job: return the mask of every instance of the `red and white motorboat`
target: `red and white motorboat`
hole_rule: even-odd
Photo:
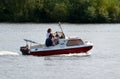
[[[47,47],[44,45],[39,44],[37,45],[30,46],[28,50],[28,46],[22,47],[20,48],[22,49],[20,49],[23,55],[27,55],[40,56],[47,56],[54,55],[69,54],[83,53],[87,53],[90,49],[91,50],[93,46],[93,44],[89,42],[84,42],[79,38],[73,37],[75,38],[68,38],[64,39],[66,38],[59,39],[59,43],[57,45],[53,46]],[[27,42],[36,43],[30,40],[26,40],[25,38],[26,43]]]
[[[63,30],[59,21],[59,25],[62,32],[57,32],[55,33],[59,39],[58,38],[56,43],[55,46],[45,47],[47,46],[39,44],[31,46],[31,43],[29,47],[28,44],[25,46],[20,48],[20,52],[21,51],[23,55],[27,55],[42,56],[47,56],[54,55],[69,54],[83,53],[87,53],[91,48],[92,50],[93,44],[89,42],[85,42],[80,39],[81,38],[75,37],[69,38],[65,38],[65,36],[63,32]],[[30,40],[24,39],[26,42],[35,43],[37,42],[35,42]]]

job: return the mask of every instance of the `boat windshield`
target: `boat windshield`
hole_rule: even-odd
[[[56,32],[55,35],[60,38],[65,38],[65,36],[63,32]]]
[[[84,44],[82,40],[80,39],[69,39],[66,45],[67,46],[71,46],[80,45]]]

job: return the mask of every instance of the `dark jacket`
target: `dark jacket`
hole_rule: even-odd
[[[47,47],[52,46],[53,46],[53,42],[52,39],[48,38],[47,37],[45,44]]]

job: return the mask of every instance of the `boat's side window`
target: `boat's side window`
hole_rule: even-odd
[[[80,39],[72,39],[68,40],[68,41],[66,45],[69,46],[82,45],[83,43],[84,42]]]

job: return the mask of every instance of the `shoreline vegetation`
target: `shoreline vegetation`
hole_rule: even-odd
[[[120,23],[120,0],[0,0],[0,22],[3,23],[58,23],[59,21],[63,23],[83,23],[81,24],[88,23],[95,23],[93,24],[100,23]]]

